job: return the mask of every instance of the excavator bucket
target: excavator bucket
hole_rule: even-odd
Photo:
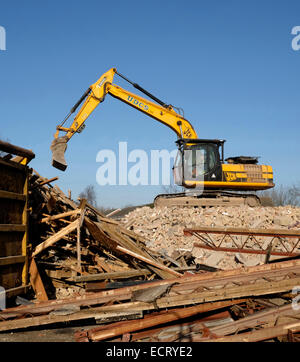
[[[53,140],[50,148],[52,152],[52,166],[62,171],[63,171],[67,168],[67,164],[65,160],[64,154],[66,150],[68,138],[65,136],[61,137],[58,137]]]

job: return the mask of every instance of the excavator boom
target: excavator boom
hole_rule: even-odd
[[[137,84],[130,81],[118,72],[115,68],[111,68],[108,72],[104,73],[95,83],[91,85],[76,104],[72,108],[67,116],[57,128],[51,147],[52,153],[52,165],[57,168],[63,171],[67,168],[67,164],[64,155],[67,147],[67,143],[75,133],[80,133],[84,126],[85,121],[94,110],[105,98],[107,93],[114,97],[144,113],[169,127],[176,133],[178,138],[182,137],[185,138],[197,139],[197,135],[192,125],[183,117],[176,112],[171,105],[166,104]],[[115,73],[127,81],[132,84],[135,88],[144,93],[155,101],[155,103],[128,91],[112,83]],[[62,127],[68,118],[73,114],[82,102],[84,102],[74,119],[69,128]],[[59,137],[59,131],[67,132],[63,137]]]

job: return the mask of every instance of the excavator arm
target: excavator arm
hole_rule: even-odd
[[[108,72],[104,73],[95,83],[91,85],[79,100],[72,108],[67,116],[57,128],[51,147],[52,153],[52,165],[57,168],[64,171],[67,166],[64,156],[67,147],[67,143],[74,134],[81,132],[85,125],[84,123],[89,116],[102,101],[104,101],[106,95],[108,94],[131,106],[160,122],[172,129],[176,134],[178,138],[193,139],[197,139],[197,135],[192,125],[185,118],[175,111],[172,106],[166,104],[141,87],[137,84],[132,82],[119,73],[115,68],[111,68]],[[137,89],[145,94],[157,103],[155,103],[113,84],[113,80],[115,73],[131,84]],[[77,109],[81,103],[83,103],[69,128],[64,127],[64,124],[67,120]],[[59,136],[60,131],[65,132],[64,136]]]

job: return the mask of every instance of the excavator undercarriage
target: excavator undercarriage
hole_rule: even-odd
[[[271,198],[265,197],[260,197],[255,194],[245,194],[229,192],[226,192],[222,190],[215,190],[213,191],[206,191],[201,194],[198,194],[187,192],[168,194],[160,194],[155,197],[154,202],[154,207],[202,207],[225,206],[238,206],[247,205],[251,207],[264,206],[273,206]]]

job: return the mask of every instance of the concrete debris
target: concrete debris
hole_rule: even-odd
[[[300,225],[293,226],[300,220],[300,208],[291,206],[279,207],[258,207],[252,208],[246,205],[238,207],[185,208],[175,207],[166,207],[152,208],[147,206],[135,209],[123,217],[121,221],[126,227],[147,239],[146,245],[151,249],[158,251],[163,248],[170,256],[176,250],[188,250],[192,252],[196,262],[223,269],[229,269],[239,267],[241,263],[246,266],[263,264],[265,259],[262,255],[249,255],[245,254],[234,255],[231,253],[203,251],[193,247],[194,243],[200,240],[194,236],[188,238],[183,235],[184,228],[192,228],[198,225],[210,227],[234,227],[238,228],[283,229],[289,228],[300,229]],[[245,236],[236,236],[240,243],[247,240]],[[227,241],[226,247],[234,247],[234,242]],[[254,247],[254,241],[248,240],[246,245]],[[266,247],[270,241],[263,239]],[[275,239],[274,243],[279,243]]]
[[[256,265],[263,264],[265,259],[265,256],[259,255],[254,255],[256,256],[243,254],[239,253],[236,253],[235,256],[236,259],[242,264],[246,266],[254,266]]]
[[[284,215],[282,216],[278,216],[275,218],[274,219],[274,224],[282,226],[290,226],[293,222],[293,220],[291,216],[288,216]]]

